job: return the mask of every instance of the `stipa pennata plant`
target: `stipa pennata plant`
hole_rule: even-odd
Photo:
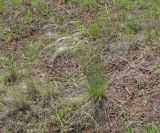
[[[63,37],[54,42],[47,46],[42,50],[42,53],[49,50],[53,49],[53,53],[49,60],[53,63],[58,56],[58,55],[64,53],[68,53],[72,54],[80,65],[81,67],[82,72],[86,80],[85,85],[85,92],[84,99],[82,99],[82,101],[86,100],[86,104],[81,107],[77,110],[75,112],[73,116],[69,118],[69,121],[76,120],[76,123],[82,123],[87,121],[92,123],[95,127],[99,126],[99,122],[97,121],[106,121],[107,117],[106,113],[107,107],[107,98],[105,94],[105,88],[107,80],[107,77],[105,73],[103,63],[97,51],[82,37],[85,35],[80,32],[66,37]],[[82,38],[84,39],[79,39]]]
[[[82,67],[83,74],[85,75],[87,82],[86,89],[86,93],[88,97],[96,100],[97,99],[100,97],[104,97],[105,90],[105,86],[107,77],[105,74],[103,64],[100,57],[92,47],[85,41],[80,39],[80,37],[82,33],[80,32],[73,35],[65,37],[63,37],[57,40],[56,42],[52,43],[43,49],[43,51],[49,49],[54,49],[52,52],[54,51],[50,59],[51,62],[55,62],[54,61],[58,55],[62,53],[69,52],[73,54],[75,58],[79,63]]]

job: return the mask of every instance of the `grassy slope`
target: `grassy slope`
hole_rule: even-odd
[[[160,47],[159,43],[160,39],[160,11],[159,13],[160,2],[155,0],[137,0],[133,1],[127,0],[114,0],[110,2],[87,0],[45,0],[23,0],[0,0],[0,99],[0,131],[3,132],[65,132],[112,132],[125,132],[129,127],[136,132],[143,130],[146,132],[153,130],[147,128],[151,126],[158,131],[160,118],[160,92],[159,72],[160,64]]]

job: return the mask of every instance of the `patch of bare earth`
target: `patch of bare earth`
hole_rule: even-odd
[[[115,39],[115,41],[107,46],[107,52],[105,48],[105,54],[103,54],[103,58],[106,62],[106,68],[111,78],[111,82],[109,84],[108,90],[106,90],[106,94],[108,98],[115,102],[116,105],[121,108],[118,116],[125,125],[133,128],[133,131],[137,132],[141,132],[142,127],[148,124],[153,124],[158,125],[160,120],[160,109],[159,111],[160,103],[160,71],[155,68],[155,60],[159,57],[158,52],[153,52],[153,49],[145,44],[145,39],[142,39],[142,36],[138,35],[139,37],[136,41],[137,48],[134,50],[129,50],[126,44],[129,43],[123,39]],[[112,129],[115,129],[115,125],[119,125],[118,120],[117,123],[111,124],[113,126]],[[158,46],[155,46],[155,49],[158,50]],[[129,45],[133,48],[133,46]],[[112,117],[111,120],[112,122]]]

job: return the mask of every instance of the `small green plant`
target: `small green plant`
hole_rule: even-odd
[[[32,10],[27,9],[24,13],[24,19],[25,23],[26,23],[30,24],[33,20],[33,15],[31,11]]]
[[[38,43],[34,43],[31,41],[30,40],[28,44],[28,48],[26,52],[26,53],[28,60],[32,63],[34,63],[35,59],[37,59],[39,56],[39,52],[40,54],[39,49],[40,45]]]
[[[132,129],[130,128],[129,127],[127,133],[132,133]]]
[[[1,79],[1,83],[2,81],[6,86],[8,83],[12,83],[11,84],[15,82],[17,78],[17,73],[16,68],[14,62],[12,58],[10,59],[11,58],[6,58],[3,63],[4,71],[5,71],[3,75],[2,73]]]
[[[135,4],[137,8],[143,9],[144,7],[145,9],[145,0],[138,0]]]
[[[45,2],[44,0],[32,0],[32,3],[34,10],[39,12],[43,14],[43,15],[47,15],[48,16],[50,11],[48,6]]]
[[[7,27],[3,28],[0,27],[0,31],[1,29],[0,34],[0,39],[7,43],[11,41],[13,37],[12,33],[11,34],[12,30],[11,32],[11,28],[8,27],[7,29]]]
[[[7,85],[7,76],[6,78],[5,74],[1,74],[0,77],[0,84],[3,85]]]
[[[61,130],[63,133],[64,131],[65,126],[64,123],[64,118],[68,111],[69,112],[70,111],[70,107],[66,106],[63,106],[60,110],[53,114],[53,120],[54,118],[57,122],[58,123],[60,124]]]
[[[128,2],[128,0],[116,0],[116,4],[121,8],[123,8],[127,6]]]
[[[2,14],[6,12],[5,1],[6,0],[0,0],[0,14]]]
[[[76,26],[77,29],[82,32],[85,31],[87,31],[85,24],[86,23],[82,21],[78,21],[75,26]]]
[[[152,127],[148,127],[150,128],[146,128],[146,130],[144,130],[144,133],[146,132],[147,133],[157,133],[157,132],[156,128]]]
[[[131,33],[136,33],[137,32],[139,27],[138,28],[139,24],[138,20],[137,20],[134,18],[128,17],[125,24],[126,25],[125,30],[125,32],[130,34]]]
[[[90,28],[88,29],[90,34],[94,37],[95,37],[99,34],[100,30],[100,22],[98,20],[94,22],[90,24],[89,25],[88,27]]]
[[[87,32],[87,30],[92,37],[97,37],[100,32],[101,24],[100,25],[100,20],[96,20],[90,23],[86,23],[82,21],[80,21],[76,23],[76,27],[79,31],[84,32],[84,31]]]
[[[156,33],[156,37],[159,44],[160,42],[160,31],[157,31]]]
[[[145,34],[147,39],[148,43],[151,44],[153,40],[153,32],[150,30],[145,32],[147,33]]]

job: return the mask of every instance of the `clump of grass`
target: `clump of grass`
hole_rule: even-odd
[[[27,58],[30,63],[35,63],[35,61],[40,55],[40,49],[39,51],[40,47],[40,44],[32,41],[29,41],[28,44],[27,48],[26,53]]]
[[[153,33],[150,29],[148,32],[147,30],[145,34],[148,44],[151,44],[153,40]]]
[[[130,128],[129,127],[127,133],[132,133],[132,129]]]
[[[99,21],[95,21],[95,22],[89,25],[89,32],[93,37],[97,37],[100,31],[100,22]]]
[[[12,83],[16,82],[18,74],[16,70],[16,67],[14,62],[12,58],[11,59],[9,58],[5,58],[5,60],[3,62],[3,66],[4,72],[1,76],[1,82],[6,85],[10,84],[14,84]]]
[[[140,9],[141,7],[141,9],[145,8],[146,4],[145,6],[145,1],[143,0],[137,0],[139,1],[135,2],[136,7]]]
[[[86,32],[87,31],[86,27],[85,22],[81,21],[78,21],[75,26],[76,26],[76,27],[80,32],[84,32],[85,31]]]
[[[128,0],[116,0],[116,4],[121,8],[123,8],[127,6],[128,2]]]
[[[32,12],[28,9],[27,9],[24,14],[24,22],[28,24],[30,24],[33,20],[33,16]]]
[[[74,56],[78,61],[82,67],[83,74],[85,75],[87,82],[86,89],[86,93],[88,97],[95,100],[99,99],[99,97],[104,97],[105,95],[105,88],[107,77],[104,70],[103,64],[100,57],[96,51],[87,43],[82,39],[82,40],[79,39],[81,35],[77,34],[75,34],[70,36],[64,37],[62,38],[48,46],[47,47],[48,50],[51,47],[55,46],[54,49],[56,49],[52,57],[51,61],[54,61],[57,56],[61,53],[68,52],[72,53]],[[44,48],[45,50],[47,49],[45,48]]]
[[[79,31],[84,32],[88,32],[92,37],[97,38],[100,33],[102,25],[101,22],[101,20],[97,19],[92,22],[88,23],[81,21],[80,21],[76,23],[76,27]]]
[[[1,74],[0,77],[0,84],[3,85],[7,85],[7,78],[5,74]]]
[[[76,53],[76,56],[78,60],[82,66],[84,75],[86,76],[87,82],[87,88],[86,90],[87,94],[90,98],[97,99],[100,97],[104,97],[105,95],[105,88],[107,76],[105,74],[103,66],[103,63],[102,63],[100,58],[92,48],[89,44],[83,44],[85,45],[80,45]]]
[[[49,7],[45,2],[44,0],[32,0],[32,4],[35,11],[37,11],[37,14],[39,12],[43,14],[43,15],[47,15],[48,16],[50,11]]]
[[[156,37],[159,44],[160,42],[160,31],[157,31],[156,33]]]
[[[4,14],[2,13],[6,12],[5,1],[6,0],[0,0],[0,14]]]
[[[129,33],[134,33],[138,32],[139,24],[138,20],[134,18],[130,17],[128,17],[125,24],[126,25],[125,30],[126,33],[131,34]]]

